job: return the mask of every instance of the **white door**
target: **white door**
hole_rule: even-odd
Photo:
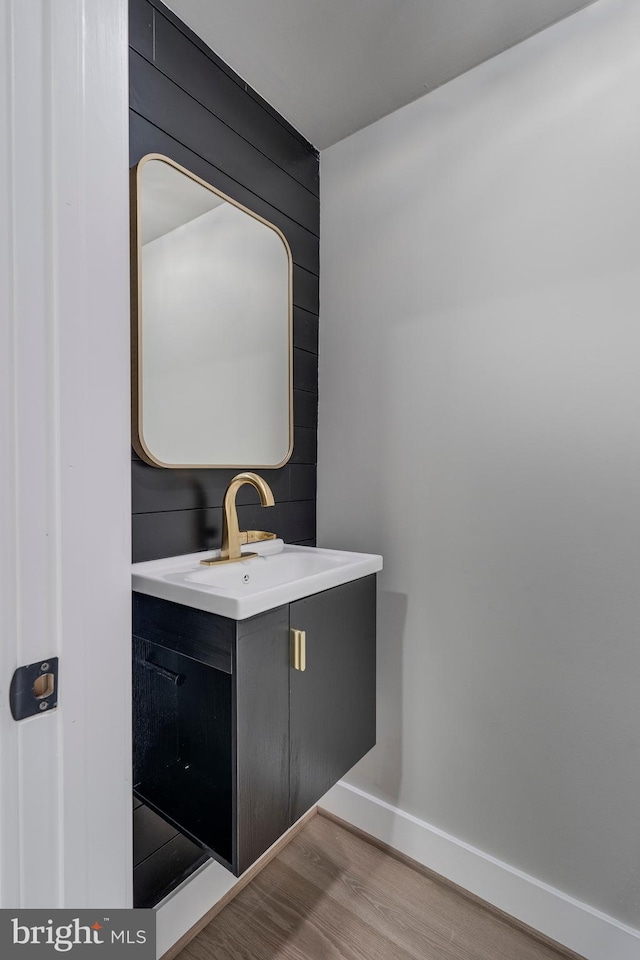
[[[131,906],[130,666],[129,323],[128,276],[127,0],[0,0],[0,905],[4,907]],[[59,707],[32,719],[13,721],[8,706],[8,689],[15,667],[59,656]]]

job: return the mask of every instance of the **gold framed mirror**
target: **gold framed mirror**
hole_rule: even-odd
[[[292,258],[287,240],[278,228],[165,156],[149,153],[131,170],[132,332],[132,434],[134,449],[143,460],[155,466],[178,468],[235,467],[273,468],[285,465],[293,448],[292,322]]]

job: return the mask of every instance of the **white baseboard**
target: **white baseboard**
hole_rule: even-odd
[[[637,960],[640,956],[640,932],[593,908],[465,843],[429,824],[341,780],[320,802],[319,808],[337,816],[524,923],[589,960]]]

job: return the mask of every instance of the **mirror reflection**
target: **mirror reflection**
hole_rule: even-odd
[[[136,167],[134,189],[134,278],[137,282],[134,339],[134,445],[141,458],[157,466],[176,467],[244,466],[273,467],[282,465],[290,457],[292,441],[291,324],[291,254],[281,231],[163,156],[148,155]]]

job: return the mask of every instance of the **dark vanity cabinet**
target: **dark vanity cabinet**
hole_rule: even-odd
[[[375,574],[307,597],[243,621],[236,621],[140,593],[134,593],[134,791],[140,800],[239,876],[375,744]],[[292,666],[292,633],[295,629],[306,634],[306,663],[304,672]]]
[[[295,822],[375,744],[376,725],[375,618],[375,575],[294,602],[289,606],[291,627],[306,630],[306,667],[305,672],[290,670],[290,822]]]

